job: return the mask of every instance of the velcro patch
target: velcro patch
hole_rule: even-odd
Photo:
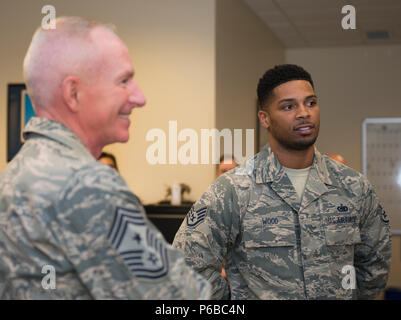
[[[187,218],[187,226],[193,228],[200,224],[202,222],[203,222],[206,216],[208,209],[208,207],[203,207],[197,210],[193,209],[195,208],[193,206],[190,211],[187,215],[186,220]]]
[[[169,269],[167,250],[162,240],[158,238],[147,226],[143,214],[138,210],[133,210],[117,207],[112,225],[108,235],[108,238],[114,248],[122,257],[133,273],[137,278],[150,279],[155,279],[163,277],[168,273]]]
[[[348,224],[355,223],[357,220],[357,216],[353,215],[354,216],[348,215],[350,216],[345,216],[327,217],[325,220],[326,224],[329,225],[344,224]]]
[[[381,218],[383,222],[388,223],[389,223],[389,219],[385,211],[382,207],[383,206],[379,205],[378,210],[381,210]]]

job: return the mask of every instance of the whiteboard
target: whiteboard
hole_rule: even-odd
[[[362,127],[362,151],[363,173],[372,184],[380,201],[390,220],[390,225],[393,234],[401,234],[401,118],[369,118],[364,120]]]

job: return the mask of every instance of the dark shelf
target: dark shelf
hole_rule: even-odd
[[[160,204],[148,205],[144,206],[147,216],[152,223],[157,227],[164,237],[169,243],[173,242],[175,235],[179,228],[182,222],[191,208],[193,204],[192,202],[185,202],[179,206],[174,206],[167,203]]]
[[[179,206],[175,206],[168,204],[163,204],[145,205],[144,207],[147,214],[155,213],[160,214],[184,214],[186,215],[191,208],[193,204],[192,202],[187,202]]]

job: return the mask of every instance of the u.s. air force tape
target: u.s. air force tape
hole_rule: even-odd
[[[187,226],[193,228],[195,227],[204,221],[205,218],[208,211],[208,207],[202,207],[199,209],[195,210],[194,206],[193,206],[190,211],[187,215],[186,220],[187,218]]]
[[[167,250],[162,240],[158,238],[148,227],[145,222],[143,215],[139,210],[133,210],[117,207],[115,213],[114,218],[108,236],[108,238],[115,250],[121,255],[131,271],[137,278],[148,279],[157,279],[164,276],[168,273],[169,269]]]

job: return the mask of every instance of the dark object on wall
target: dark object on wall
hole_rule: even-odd
[[[401,300],[401,288],[397,288],[391,287],[385,290],[385,300]]]
[[[158,228],[165,238],[170,244],[173,242],[175,235],[181,225],[182,221],[185,219],[186,215],[192,207],[192,203],[186,205],[177,206],[167,205],[150,205],[144,206],[147,216],[152,223]]]
[[[22,131],[24,126],[28,121],[34,114],[32,104],[26,92],[26,88],[25,84],[8,84],[8,98],[7,137],[7,162],[11,161],[23,144],[22,135]]]

